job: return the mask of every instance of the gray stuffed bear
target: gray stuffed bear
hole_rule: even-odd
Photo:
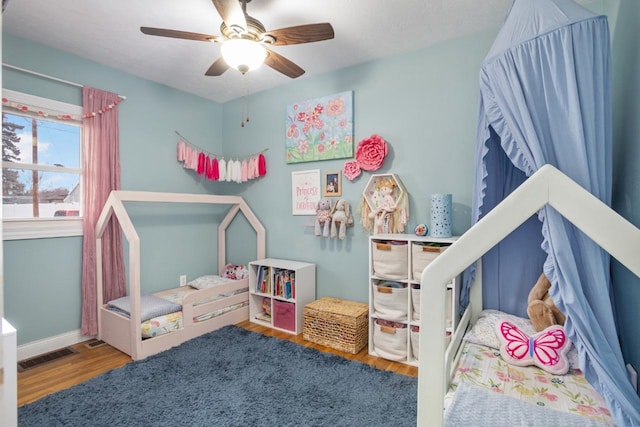
[[[318,201],[316,210],[315,231],[315,235],[318,236],[329,237],[331,222],[332,201],[328,198],[323,198]]]

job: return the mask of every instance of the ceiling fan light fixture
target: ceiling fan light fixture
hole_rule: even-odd
[[[256,69],[263,64],[267,54],[266,50],[260,43],[246,39],[231,39],[225,41],[221,47],[221,53],[227,65],[238,70],[243,74]]]

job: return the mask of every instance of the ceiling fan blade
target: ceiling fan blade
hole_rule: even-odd
[[[245,15],[243,8],[238,0],[211,0],[225,24],[228,28],[232,29],[240,34],[247,31],[247,25]]]
[[[279,46],[280,45],[290,45],[314,42],[319,41],[326,40],[334,38],[334,31],[332,25],[329,23],[320,23],[316,24],[311,24],[289,27],[266,32],[264,36],[269,36],[275,39],[275,41],[269,45]]]
[[[213,63],[205,73],[206,76],[219,76],[223,74],[229,67],[222,57],[221,57],[214,61]]]
[[[266,49],[268,53],[267,57],[265,59],[265,64],[279,72],[291,78],[296,78],[300,76],[306,72],[293,62],[282,56],[273,51]]]
[[[215,42],[223,40],[220,36],[197,33],[181,31],[158,28],[146,27],[140,27],[141,32],[148,35],[151,35],[184,39],[200,41]]]

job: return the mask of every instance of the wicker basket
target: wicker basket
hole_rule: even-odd
[[[305,306],[303,311],[304,316],[303,339],[353,354],[357,353],[368,344],[368,304],[328,297],[324,297]]]

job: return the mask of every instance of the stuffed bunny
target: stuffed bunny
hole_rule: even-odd
[[[332,219],[330,237],[335,238],[337,235],[339,239],[344,240],[346,236],[346,227],[353,225],[353,218],[350,211],[350,207],[348,203],[345,199],[339,199],[335,204],[332,210],[331,217]]]
[[[329,237],[329,234],[331,222],[332,200],[328,198],[323,198],[318,201],[316,211],[315,231],[315,235],[318,236]]]

